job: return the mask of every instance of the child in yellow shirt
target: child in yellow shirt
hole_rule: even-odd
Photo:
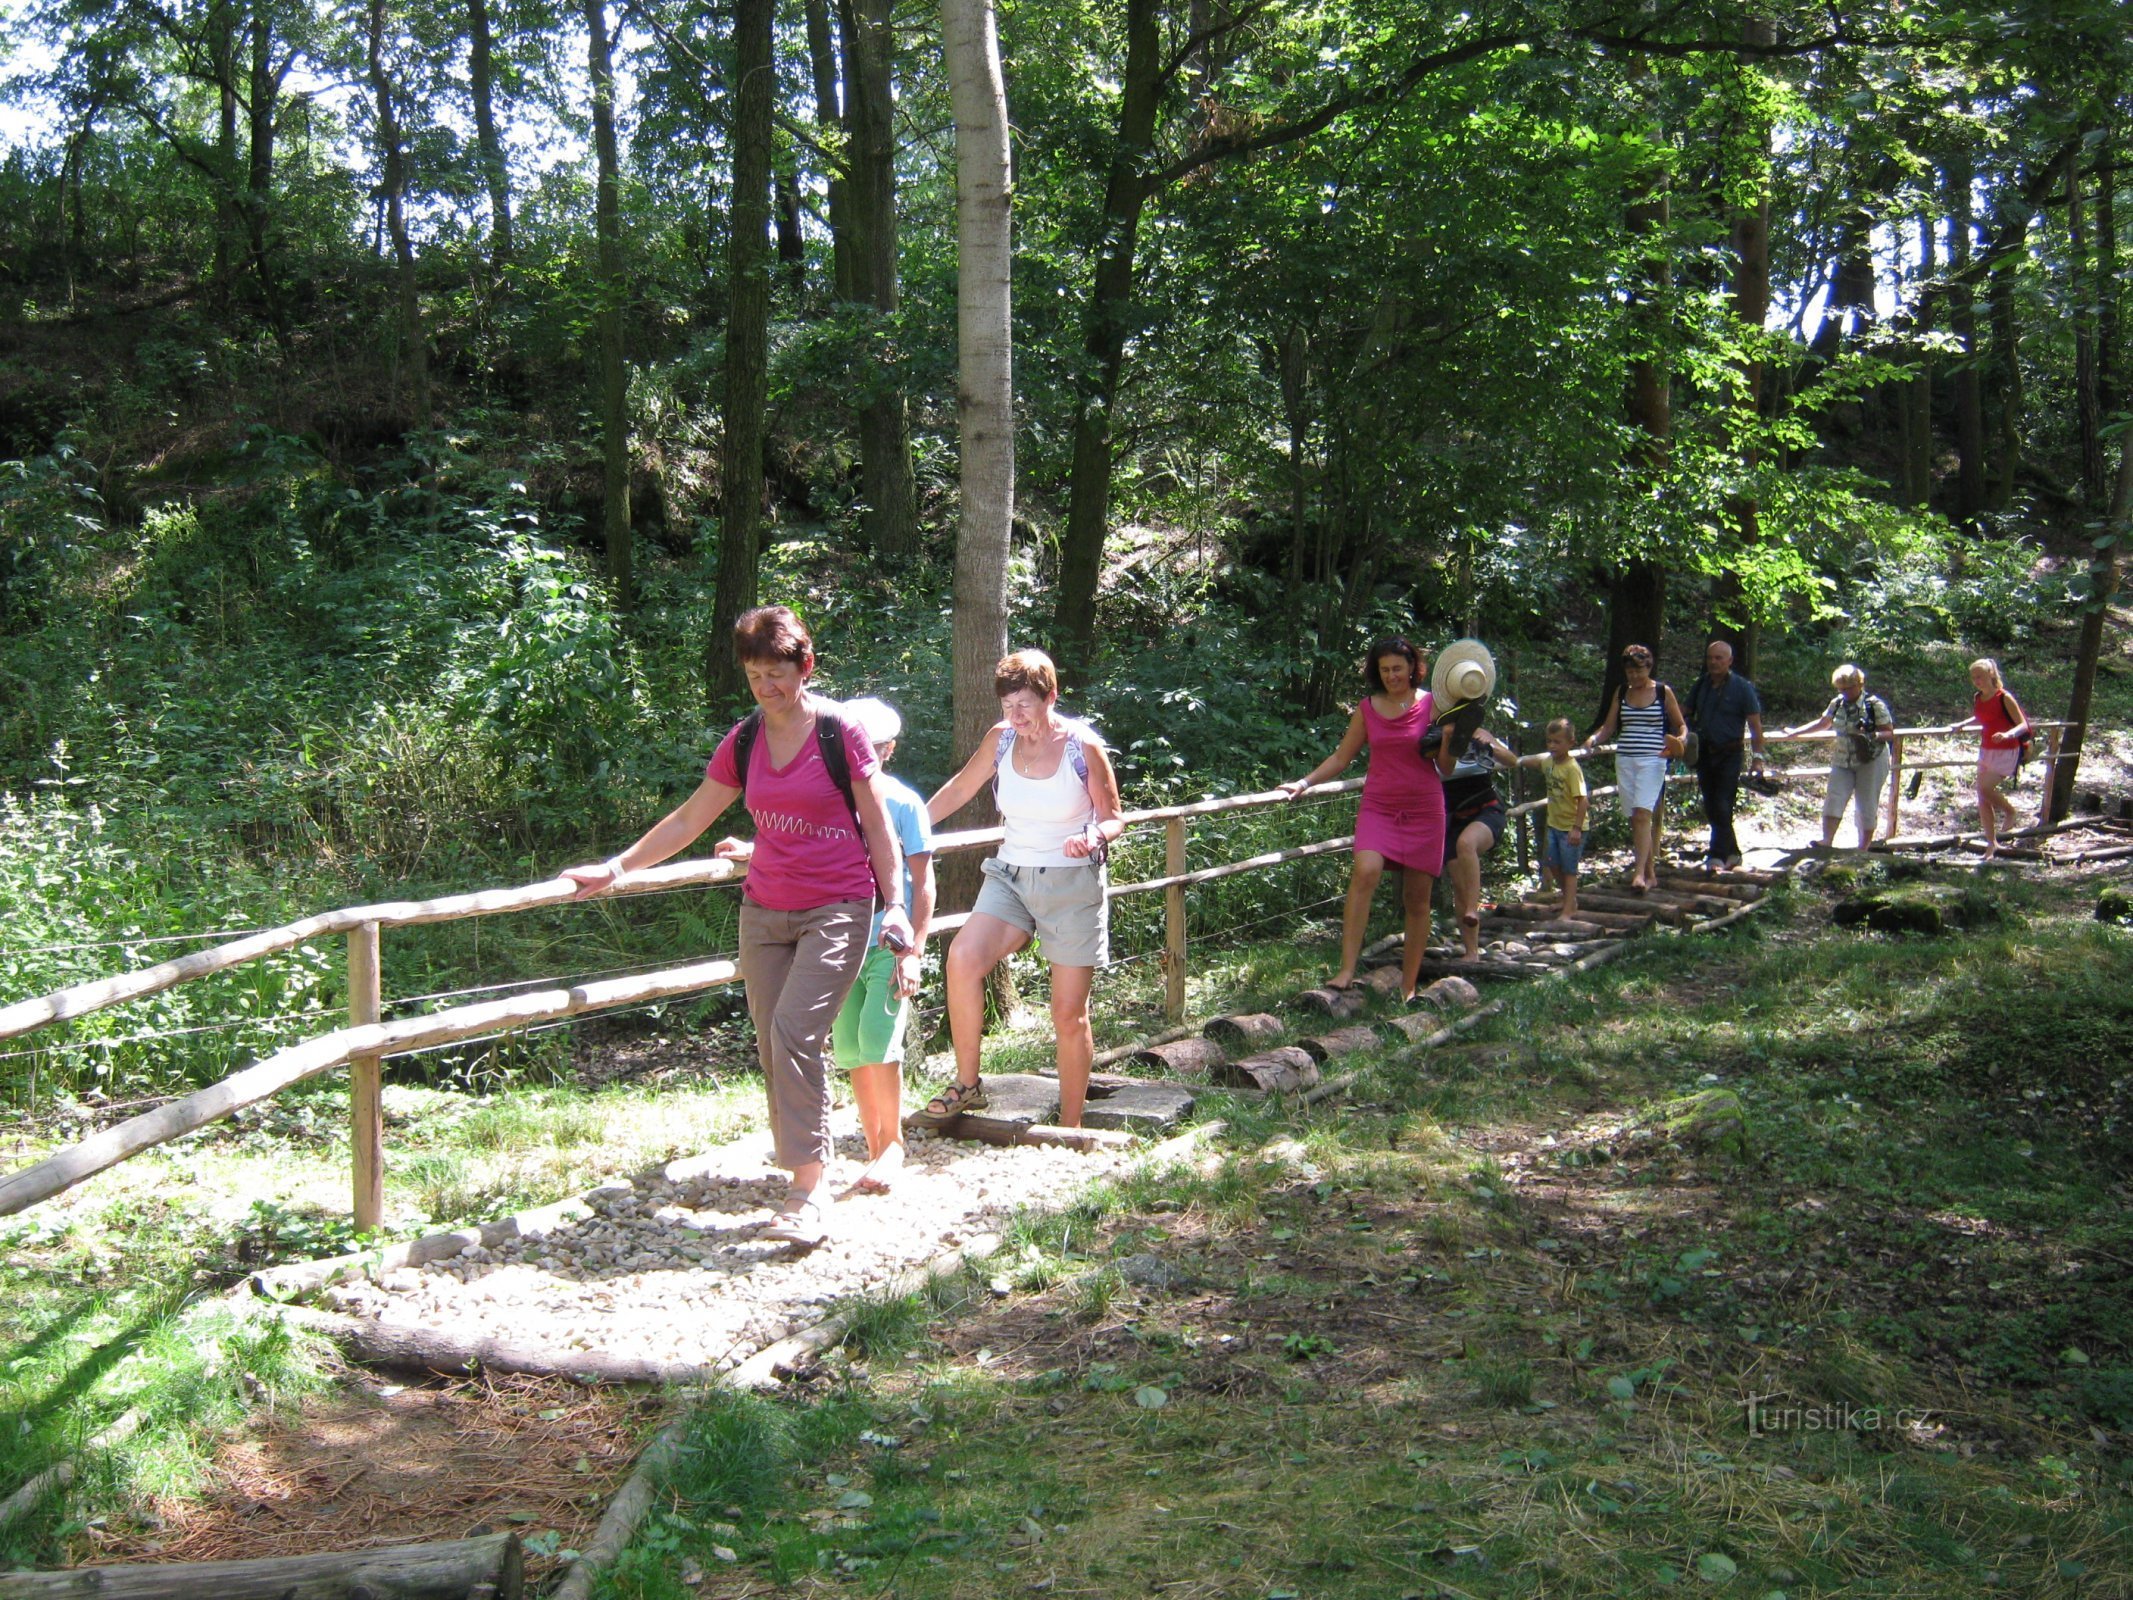
[[[1559,717],[1548,724],[1545,733],[1548,755],[1543,765],[1547,798],[1547,836],[1542,862],[1544,880],[1562,889],[1559,917],[1567,919],[1575,914],[1577,885],[1588,809],[1588,789],[1581,766],[1571,754],[1575,736],[1572,722]]]

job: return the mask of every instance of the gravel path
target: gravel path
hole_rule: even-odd
[[[474,1329],[564,1347],[728,1369],[765,1346],[821,1319],[833,1301],[857,1294],[1000,1223],[1018,1206],[1058,1202],[1092,1180],[1130,1164],[1132,1152],[989,1146],[920,1135],[909,1142],[905,1170],[889,1194],[849,1193],[864,1157],[864,1145],[848,1108],[832,1119],[837,1154],[830,1167],[831,1238],[811,1253],[759,1237],[788,1191],[784,1172],[766,1167],[767,1137],[760,1132],[587,1196],[593,1216],[491,1248],[471,1245],[454,1258],[328,1288],[323,1296],[336,1310],[397,1324]]]

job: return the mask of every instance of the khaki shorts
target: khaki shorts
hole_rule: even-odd
[[[1059,866],[1017,866],[989,858],[982,866],[984,880],[972,910],[1034,935],[1047,962],[1064,967],[1095,968],[1108,965],[1107,875],[1103,869],[1081,861],[1063,861]]]

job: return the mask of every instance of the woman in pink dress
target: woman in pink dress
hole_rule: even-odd
[[[1445,857],[1446,813],[1442,778],[1457,757],[1449,740],[1439,739],[1425,757],[1422,747],[1433,721],[1432,695],[1421,687],[1427,661],[1406,638],[1392,637],[1374,642],[1363,668],[1370,692],[1357,708],[1336,751],[1305,777],[1283,786],[1292,798],[1343,773],[1367,743],[1371,753],[1355,827],[1352,870],[1343,916],[1341,964],[1328,986],[1340,990],[1353,984],[1375,891],[1388,863],[1401,868],[1404,921],[1402,996],[1413,998],[1430,934],[1431,896]]]

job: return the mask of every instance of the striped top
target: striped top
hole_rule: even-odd
[[[1617,756],[1664,758],[1667,731],[1665,703],[1666,691],[1664,685],[1655,685],[1654,697],[1649,705],[1638,707],[1627,699],[1628,689],[1621,693]]]

